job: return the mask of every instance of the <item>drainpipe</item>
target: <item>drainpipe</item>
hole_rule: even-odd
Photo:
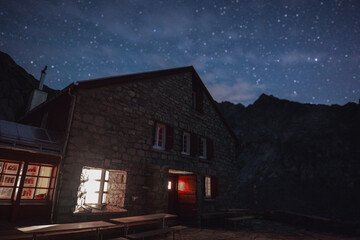
[[[54,215],[55,207],[57,207],[59,201],[57,195],[58,197],[61,187],[61,181],[59,181],[60,177],[60,174],[62,174],[63,160],[65,157],[65,155],[68,144],[70,132],[73,120],[74,110],[75,112],[76,100],[76,95],[72,94],[71,92],[73,89],[73,87],[69,87],[68,92],[69,96],[72,98],[70,111],[69,112],[68,125],[67,123],[66,135],[61,157],[60,160],[57,171],[57,176],[55,186],[56,186],[54,195],[53,200],[54,198],[54,204],[52,205],[51,214],[51,222],[54,223],[55,217]]]

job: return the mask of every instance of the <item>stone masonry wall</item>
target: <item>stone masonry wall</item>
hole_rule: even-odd
[[[236,201],[234,189],[235,181],[235,142],[204,92],[203,114],[196,113],[191,106],[192,96],[192,72],[181,74],[102,87],[94,89],[81,89],[76,93],[77,101],[63,170],[60,179],[60,189],[59,200],[56,211],[58,221],[70,221],[74,219],[72,211],[76,203],[76,195],[80,180],[81,167],[85,166],[127,171],[126,193],[124,207],[128,211],[128,215],[167,211],[167,193],[168,169],[173,169],[194,172],[197,176],[198,187],[197,195],[200,214],[202,212],[204,189],[204,175],[211,175],[218,176],[219,186],[219,195],[212,208],[207,209],[235,207]],[[181,154],[181,141],[183,129],[214,140],[214,156],[212,160],[202,160],[197,157],[185,156]],[[169,151],[161,151],[153,149],[154,127],[157,120],[174,127],[174,148]]]

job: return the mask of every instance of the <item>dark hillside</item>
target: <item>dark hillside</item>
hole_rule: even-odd
[[[38,88],[39,81],[25,71],[22,67],[18,66],[10,56],[4,52],[0,52],[0,119],[14,121],[20,118],[25,112],[26,107],[31,93],[33,89]],[[43,91],[48,92],[48,99],[57,92],[57,91],[50,88],[44,85]]]
[[[343,106],[334,105],[332,106],[303,104],[280,99],[262,94],[254,104],[245,107],[240,104],[235,105],[228,102],[219,103],[220,109],[240,140],[241,153],[238,160],[241,169],[238,180],[241,206],[266,210],[283,210],[346,220],[356,220],[360,219],[360,163],[360,104],[350,103]],[[258,205],[255,204],[253,188],[255,184],[258,192]]]

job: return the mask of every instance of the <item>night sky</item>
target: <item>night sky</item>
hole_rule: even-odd
[[[45,65],[49,66],[45,83],[54,89],[61,89],[73,82],[82,80],[193,65],[216,101],[228,101],[245,104],[253,103],[261,93],[271,94],[277,97],[305,103],[326,104],[344,104],[350,101],[358,102],[360,95],[360,1],[318,1],[314,0],[270,1],[209,1],[182,0],[177,1],[135,0],[107,1],[49,1],[1,0],[0,5],[0,50],[9,54],[21,66],[35,77],[39,78],[41,70]]]

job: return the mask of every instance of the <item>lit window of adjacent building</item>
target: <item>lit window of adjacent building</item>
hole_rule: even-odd
[[[206,152],[207,154],[207,143],[206,145],[207,141],[206,138],[201,137],[199,140],[199,157],[202,158],[206,159],[207,155]]]
[[[47,166],[36,164],[29,164],[27,168],[26,175],[24,182],[24,185],[21,196],[21,199],[47,199],[49,192],[53,190],[53,186],[50,185],[52,179],[53,171],[53,166]]]
[[[54,188],[55,177],[54,176],[54,166],[50,165],[38,164],[30,163],[24,168],[24,163],[19,162],[5,161],[0,161],[0,199],[9,199],[15,200],[19,193],[22,200],[41,200],[50,199],[52,195]],[[25,169],[25,175],[21,193],[20,192],[20,188],[22,176],[24,173]]]
[[[166,131],[166,127],[165,125],[160,123],[156,123],[155,130],[155,138],[154,145],[153,147],[157,149],[164,150],[165,148]]]
[[[190,133],[187,132],[183,132],[182,141],[182,154],[190,155]]]

